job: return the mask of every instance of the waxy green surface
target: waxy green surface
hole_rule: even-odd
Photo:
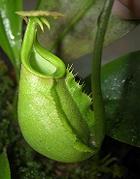
[[[21,10],[22,8],[22,0],[0,0],[0,46],[8,56],[9,58],[15,67],[16,66],[19,70],[20,64],[20,53],[22,37],[21,35],[22,33],[22,19],[14,12]]]
[[[102,71],[102,88],[104,99],[106,110],[107,130],[107,134],[115,139],[125,143],[139,147],[140,147],[140,51],[136,51],[136,52],[129,53],[103,66]]]
[[[103,94],[104,102],[106,113],[106,135],[107,135],[121,142],[138,147],[140,147],[140,51],[135,51],[137,52],[132,52],[118,58],[102,66],[101,79],[102,90]],[[87,84],[86,90],[90,92],[91,91],[90,76],[89,76],[86,81],[86,86]]]

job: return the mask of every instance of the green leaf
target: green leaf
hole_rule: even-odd
[[[22,18],[15,14],[16,11],[22,10],[22,0],[0,0],[0,45],[1,47],[5,52],[6,53],[13,64],[14,65],[18,68],[19,68],[20,64],[20,55],[21,41],[22,23]]]
[[[130,53],[106,64],[102,67],[101,77],[102,89],[104,100],[105,107],[106,111],[106,133],[111,137],[119,141],[132,145],[139,147],[140,147],[140,122],[139,118],[140,114],[140,51]],[[90,75],[87,79],[86,77],[86,84],[85,89],[89,94],[91,91],[91,80]]]
[[[4,153],[0,154],[0,179],[10,179],[11,178],[10,173],[10,168],[9,163],[6,152],[2,152]]]
[[[140,147],[140,118],[139,120],[140,114],[140,51],[130,53],[111,62],[103,66],[102,71],[102,88],[104,99],[106,111],[107,127],[107,134],[113,138],[125,143],[139,147]]]

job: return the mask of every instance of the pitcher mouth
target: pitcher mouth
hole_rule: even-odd
[[[42,47],[40,45],[41,50],[45,50],[46,56],[48,57],[44,57],[44,53],[43,56],[41,52],[34,47],[31,53],[30,58],[26,59],[25,58],[22,62],[25,68],[35,75],[43,78],[61,78],[65,77],[66,72],[66,68],[64,63],[58,57],[54,55],[53,54]],[[62,66],[56,65],[55,65],[55,63],[58,63]]]
[[[37,76],[44,78],[62,78],[65,76],[66,70],[65,64],[64,64],[62,60],[50,52],[48,51],[40,45],[37,39],[37,29],[39,25],[43,31],[44,19],[40,19],[39,17],[30,17],[28,23],[24,38],[21,52],[21,56],[22,64],[32,73]],[[45,26],[47,23],[47,27],[48,25],[47,21],[45,21]]]

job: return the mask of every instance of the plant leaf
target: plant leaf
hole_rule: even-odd
[[[102,89],[105,103],[107,124],[107,134],[113,138],[125,143],[139,147],[140,147],[140,119],[139,121],[140,113],[140,51],[130,53],[115,60],[103,66],[102,71]]]
[[[10,173],[10,168],[9,163],[6,152],[4,152],[0,154],[0,179],[10,179],[11,178]]]
[[[5,52],[8,56],[11,61],[14,65],[19,66],[20,64],[20,55],[21,41],[22,23],[22,18],[21,18],[14,12],[21,10],[22,8],[22,0],[0,0],[0,45],[1,47]]]
[[[106,133],[111,137],[119,141],[132,145],[139,147],[140,147],[140,122],[139,118],[140,114],[140,51],[135,51],[137,52],[130,53],[106,64],[102,67],[101,78],[102,89],[104,101],[106,112]],[[91,91],[91,80],[90,76],[85,79],[86,83],[85,89],[89,94]]]

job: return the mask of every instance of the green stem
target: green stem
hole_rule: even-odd
[[[92,63],[92,72],[91,81],[92,85],[93,103],[94,112],[95,126],[95,140],[97,147],[100,147],[105,135],[105,111],[104,107],[102,94],[101,87],[101,64],[102,52],[105,34],[107,29],[109,19],[111,12],[112,7],[114,0],[105,0],[105,2],[103,6],[103,8],[98,20],[98,26],[97,30],[96,35],[94,50],[94,57]]]
[[[84,0],[81,6],[78,10],[69,21],[66,26],[66,27],[63,31],[58,37],[54,43],[51,48],[51,50],[55,49],[70,31],[84,16],[86,13],[92,6],[96,1],[97,0],[86,0],[86,1]]]

